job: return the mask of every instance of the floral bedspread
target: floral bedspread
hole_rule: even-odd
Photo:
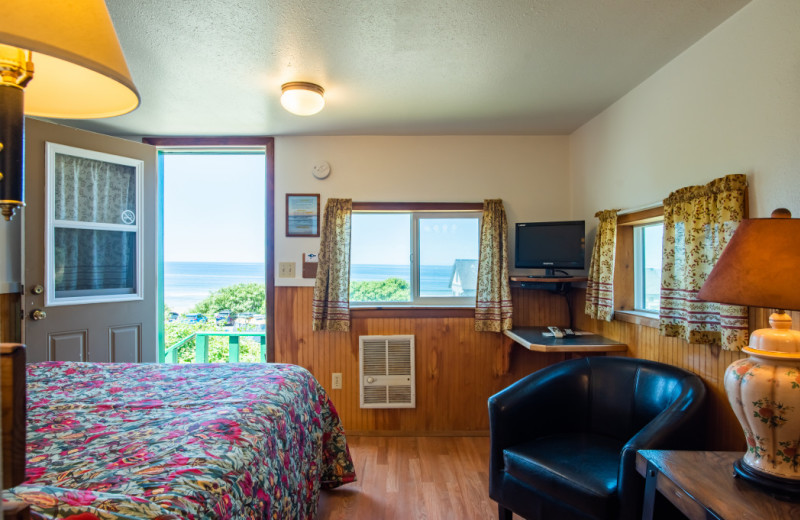
[[[51,362],[28,365],[27,482],[4,493],[4,500],[22,500],[32,505],[34,511],[50,519],[66,517],[112,519],[146,518],[227,519],[261,518],[294,520],[315,517],[320,487],[331,488],[355,480],[355,472],[338,415],[324,390],[307,370],[290,364],[119,364]]]

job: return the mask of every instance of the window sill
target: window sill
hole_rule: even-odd
[[[364,318],[463,318],[474,317],[475,313],[475,307],[395,307],[391,306],[381,307],[350,307],[350,317],[355,319]]]
[[[614,315],[614,320],[631,323],[652,328],[659,328],[659,320],[657,314],[639,311],[627,310],[615,310]]]

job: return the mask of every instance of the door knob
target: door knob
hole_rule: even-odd
[[[32,311],[30,315],[33,320],[36,321],[45,319],[47,315],[46,312],[40,309],[36,309]]]

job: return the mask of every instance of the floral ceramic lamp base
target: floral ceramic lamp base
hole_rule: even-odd
[[[770,318],[771,329],[761,329],[752,333],[750,346],[743,349],[751,356],[732,363],[725,372],[725,388],[732,408],[743,428],[747,443],[747,452],[734,466],[735,475],[760,487],[777,498],[800,501],[800,332],[791,330],[791,320],[786,313],[775,313]]]

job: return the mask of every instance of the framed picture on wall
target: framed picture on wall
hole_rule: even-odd
[[[286,194],[286,237],[319,237],[319,194]]]

